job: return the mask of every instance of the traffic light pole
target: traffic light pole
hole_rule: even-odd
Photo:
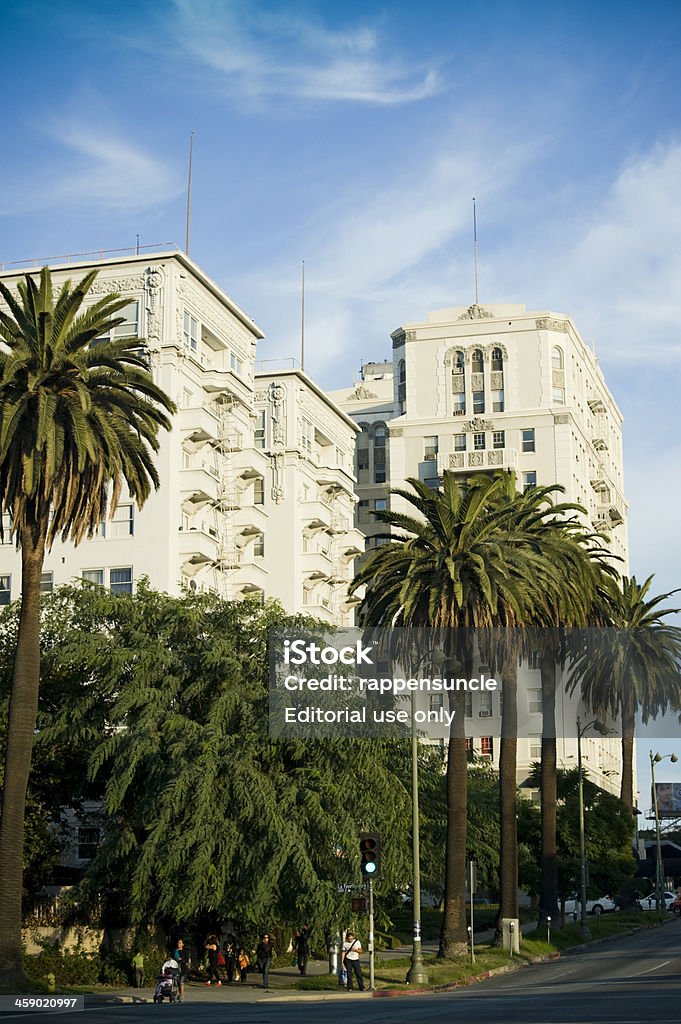
[[[375,986],[375,963],[374,940],[374,913],[373,890],[373,880],[371,875],[368,880],[369,892],[369,935],[368,940],[369,946],[370,968],[369,989],[374,992]]]

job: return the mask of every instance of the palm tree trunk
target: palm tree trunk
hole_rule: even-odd
[[[0,950],[0,989],[11,990],[24,978],[22,947],[22,903],[24,835],[24,815],[38,705],[40,661],[40,584],[44,558],[45,541],[44,530],[32,530],[26,527],[21,530],[22,588],[21,608],[9,710],[0,825]]]
[[[636,704],[634,689],[632,687],[623,691],[621,713],[622,737],[622,769],[620,798],[625,804],[632,815],[634,810],[633,759]]]
[[[514,653],[506,658],[502,669],[503,687],[499,774],[500,796],[500,905],[496,941],[501,941],[501,918],[518,918],[518,864],[517,819],[517,679],[518,659]]]
[[[465,735],[465,696],[462,692],[450,697],[450,708],[456,712],[451,727],[448,745],[447,778],[447,823],[445,865],[444,912],[438,956],[451,959],[467,954],[466,888],[467,797],[467,777],[468,765]]]
[[[556,663],[554,651],[549,650],[541,659],[542,699],[541,784],[541,812],[542,834],[539,927],[545,924],[548,916],[558,925],[557,834],[557,761],[555,715],[556,681]]]

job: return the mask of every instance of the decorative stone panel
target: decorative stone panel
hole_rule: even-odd
[[[569,329],[567,321],[563,321],[551,318],[540,318],[535,321],[537,330],[549,330],[558,332],[567,333]]]
[[[563,370],[558,370],[554,369],[552,372],[552,385],[555,387],[565,387],[565,374]]]
[[[472,304],[466,311],[457,318],[459,321],[466,320],[474,320],[479,319],[494,318],[494,314],[484,309],[476,304]]]
[[[463,430],[469,432],[482,432],[493,429],[493,422],[491,421],[477,417],[463,424]]]
[[[504,387],[504,376],[503,371],[493,371],[490,378],[491,390],[502,390]]]
[[[472,373],[471,376],[471,389],[475,392],[484,390],[484,374],[480,373]]]
[[[95,294],[105,294],[111,292],[120,292],[141,291],[145,285],[145,277],[141,275],[124,278],[109,279],[111,278],[96,280],[91,286],[88,293]]]
[[[403,428],[399,427],[389,428],[389,435],[392,439],[392,437],[399,437],[403,436]]]
[[[484,455],[485,453],[481,451],[474,452],[468,453],[468,465],[471,467],[479,467],[484,466]]]
[[[488,456],[487,460],[489,465],[503,465],[503,453],[501,450],[497,451],[492,451],[488,452]]]
[[[464,468],[464,453],[454,453],[449,455],[449,468],[453,469]]]
[[[465,379],[464,374],[452,374],[452,392],[456,394],[457,393],[463,393],[465,390]]]

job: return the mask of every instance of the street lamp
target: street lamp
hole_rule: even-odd
[[[668,758],[673,763],[677,762],[678,758],[675,753],[664,755],[650,751],[650,757],[652,790],[656,832],[656,908],[659,915],[662,911],[662,905],[663,901],[662,892],[662,866],[661,843],[659,808],[656,789],[655,778],[655,765],[663,760]]]
[[[586,906],[587,898],[587,870],[585,844],[585,824],[581,740],[586,730],[592,727],[601,735],[608,735],[612,730],[608,729],[600,720],[596,719],[582,725],[578,716],[577,723],[578,791],[579,805],[579,836],[580,858],[580,927],[582,939],[588,940],[592,937],[588,926]]]

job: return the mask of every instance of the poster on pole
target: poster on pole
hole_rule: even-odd
[[[681,817],[681,782],[660,782],[655,784],[658,810],[660,817]]]

